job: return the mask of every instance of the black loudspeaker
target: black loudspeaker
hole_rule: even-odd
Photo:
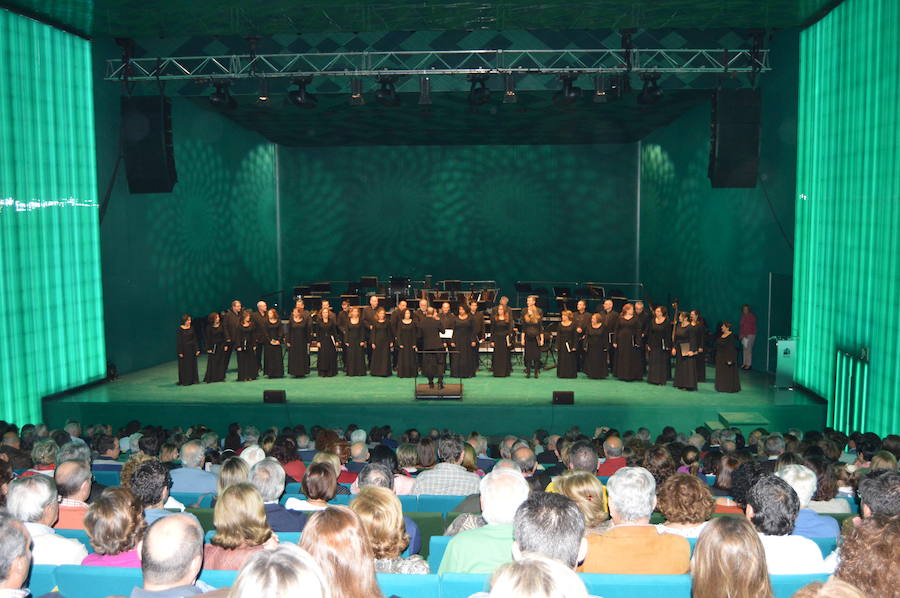
[[[759,162],[761,97],[759,89],[737,89],[733,90],[718,90],[713,97],[712,106],[710,152],[708,175],[714,188],[752,188],[756,186]]]
[[[552,398],[552,404],[557,405],[574,405],[574,391],[553,391]]]
[[[263,393],[263,403],[272,404],[282,404],[286,403],[286,391],[282,390],[264,390]]]
[[[177,181],[172,135],[171,102],[166,96],[136,96],[121,98],[121,113],[126,173],[130,192],[134,194],[145,193],[170,193]]]

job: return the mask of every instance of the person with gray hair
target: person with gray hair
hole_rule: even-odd
[[[33,541],[32,552],[34,564],[47,564],[51,565],[74,564],[79,565],[87,555],[86,547],[77,540],[66,538],[56,534],[52,527],[58,518],[59,506],[56,485],[50,477],[38,475],[15,480],[10,484],[7,499],[7,509],[9,514],[23,523]]]
[[[204,470],[205,453],[200,441],[195,440],[184,443],[180,450],[180,455],[182,467],[170,471],[173,484],[170,493],[216,493],[217,479],[216,475]]]
[[[412,490],[412,494],[447,495],[467,496],[478,491],[480,479],[477,474],[469,472],[461,465],[464,455],[464,449],[462,440],[456,436],[447,434],[440,437],[437,442],[437,456],[441,462],[418,475]]]
[[[597,475],[604,476],[610,476],[620,469],[626,467],[627,461],[623,456],[623,441],[617,436],[608,436],[603,443],[603,450],[606,458],[598,466],[597,471]]]
[[[286,476],[281,464],[274,458],[268,457],[255,464],[250,470],[248,481],[259,491],[262,497],[268,523],[272,530],[276,532],[301,532],[305,525],[308,515],[300,511],[288,510],[278,502],[284,491]]]
[[[331,581],[326,576],[321,567],[310,554],[295,544],[283,543],[270,550],[261,550],[251,555],[244,564],[228,594],[228,598],[257,598],[261,596],[302,596],[306,598],[332,598]]]
[[[55,468],[56,460],[56,456],[59,446],[55,441],[49,438],[46,438],[35,443],[31,450],[30,454],[33,465],[31,469],[26,472],[26,475],[40,474],[45,475],[52,476]]]
[[[346,463],[346,470],[352,473],[359,473],[365,466],[368,462],[370,457],[369,447],[363,442],[355,442],[350,445],[350,454],[351,460]]]
[[[84,518],[88,510],[87,500],[91,492],[92,475],[88,463],[80,460],[71,460],[60,463],[54,473],[54,477],[60,499],[58,520],[54,527],[58,529],[85,529]]]
[[[598,470],[599,462],[598,456],[596,450],[589,441],[582,440],[576,442],[570,447],[568,455],[568,469],[575,471],[584,471],[596,475]]]
[[[572,570],[554,559],[535,553],[524,553],[521,558],[498,567],[490,579],[490,593],[477,594],[473,596],[491,598],[590,598],[583,580]]]
[[[543,491],[549,484],[551,480],[549,474],[542,469],[538,469],[535,452],[525,443],[517,443],[512,454],[513,459],[520,471],[525,477],[532,491],[537,492]]]
[[[80,460],[85,462],[90,466],[92,459],[91,449],[83,442],[70,441],[60,446],[56,453],[56,463],[60,464],[66,461]]]
[[[690,546],[686,538],[673,534],[659,533],[650,522],[656,503],[656,485],[652,474],[642,467],[626,467],[617,471],[609,480],[607,487],[609,498],[608,504],[613,526],[610,530],[602,534],[588,536],[588,554],[580,571],[587,573],[639,574],[686,574],[690,568]]]
[[[141,552],[141,566],[143,577],[143,584],[141,588],[134,588],[130,598],[179,598],[203,593],[203,590],[195,585],[200,572],[203,559],[203,531],[196,519],[186,515],[180,514],[160,519],[150,526],[142,543]]]
[[[521,504],[516,513],[514,520],[514,543],[512,549],[513,558],[519,561],[524,553],[538,553],[557,560],[573,570],[586,557],[588,546],[587,541],[584,537],[585,527],[584,518],[576,503],[562,494],[552,493],[536,492]]]
[[[495,469],[480,481],[480,497],[483,517],[488,524],[478,528],[461,531],[450,540],[440,566],[438,573],[490,573],[498,566],[512,560],[513,522],[517,509],[529,496],[528,483],[519,471],[507,469]]]
[[[29,596],[28,591],[21,591],[28,577],[31,566],[32,555],[30,550],[31,540],[29,533],[21,522],[16,520],[6,510],[0,509],[0,596],[12,598]]]
[[[809,538],[822,538],[837,537],[841,534],[837,520],[832,517],[820,515],[808,507],[816,491],[818,481],[815,472],[803,465],[787,465],[775,474],[789,484],[798,496],[800,507],[796,518],[792,535],[803,536]]]
[[[770,435],[765,439],[764,446],[764,451],[767,459],[773,461],[777,460],[778,456],[785,452],[785,442],[784,438],[781,434],[775,433]]]

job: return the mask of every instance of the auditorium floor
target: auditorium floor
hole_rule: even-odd
[[[495,378],[483,370],[476,378],[464,380],[463,401],[414,401],[414,383],[412,379],[361,377],[320,378],[314,375],[306,378],[260,379],[249,382],[234,382],[235,372],[229,372],[228,382],[181,387],[176,385],[177,367],[174,361],[125,375],[118,379],[44,402],[45,421],[52,426],[60,425],[70,416],[85,422],[103,421],[119,426],[132,419],[169,425],[205,422],[218,428],[233,420],[260,425],[311,424],[342,426],[352,423],[367,427],[388,422],[396,430],[408,427],[448,427],[460,432],[476,429],[489,434],[529,432],[538,427],[559,431],[560,426],[580,425],[584,431],[596,425],[611,425],[622,428],[644,425],[657,430],[668,423],[682,429],[717,420],[720,412],[744,412],[769,421],[769,427],[823,427],[826,408],[825,402],[804,392],[772,389],[768,375],[755,372],[741,372],[743,392],[732,394],[716,393],[712,382],[713,368],[708,368],[709,382],[701,383],[698,392],[681,391],[670,386],[658,387],[641,381],[628,383],[616,380],[556,379],[554,370],[548,370],[538,379],[526,379],[519,368],[510,378]],[[551,406],[551,395],[556,389],[575,392],[575,406]],[[286,390],[287,405],[262,405],[263,390]]]

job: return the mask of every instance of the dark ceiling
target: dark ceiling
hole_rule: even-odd
[[[707,28],[778,29],[800,27],[820,17],[841,0],[605,0],[583,1],[549,0],[452,1],[440,0],[386,0],[371,2],[356,0],[14,0],[0,2],[4,6],[36,17],[88,37],[185,37],[197,35],[265,35],[319,32],[504,29],[538,29]]]

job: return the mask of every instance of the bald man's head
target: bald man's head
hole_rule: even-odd
[[[195,518],[184,513],[162,517],[150,526],[142,543],[141,553],[144,590],[157,591],[193,584],[199,574],[202,562],[203,542],[203,530]]]
[[[91,484],[91,472],[87,463],[79,460],[69,460],[58,465],[54,473],[54,479],[56,483],[58,492],[61,497],[74,500],[85,501],[90,494]]]
[[[616,436],[611,436],[604,441],[603,446],[604,452],[607,458],[616,457],[621,457],[623,450],[622,440]]]

